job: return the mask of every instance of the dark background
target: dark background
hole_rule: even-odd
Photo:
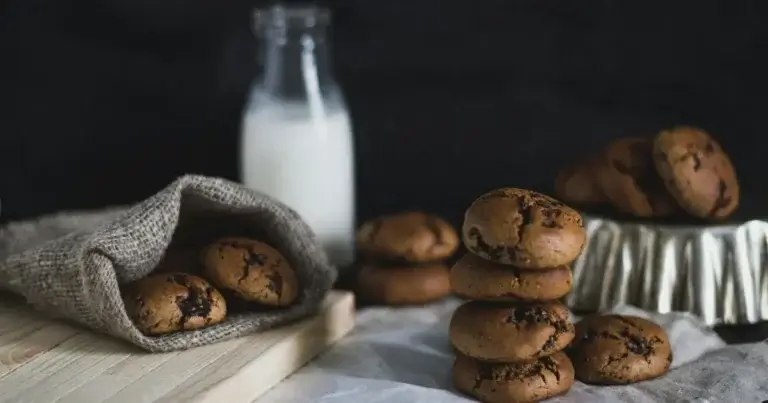
[[[439,0],[338,0],[330,3],[335,13],[334,54],[336,74],[346,93],[356,133],[359,219],[406,208],[422,208],[456,221],[474,197],[491,188],[510,185],[549,191],[556,168],[570,159],[621,135],[652,133],[665,126],[682,123],[700,125],[714,134],[734,158],[747,196],[762,201],[766,120],[768,1],[623,1],[521,0],[470,2]],[[250,31],[250,8],[256,3],[239,0],[6,0],[0,7],[0,187],[4,220],[28,217],[61,209],[86,208],[137,201],[155,192],[182,173],[191,172],[237,179],[238,125],[247,87],[257,73],[257,44]]]

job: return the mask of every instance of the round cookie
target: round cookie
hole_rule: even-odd
[[[544,269],[568,264],[577,258],[584,246],[586,235],[580,214],[561,202],[543,194],[528,190],[513,188],[500,188],[484,194],[475,200],[466,211],[462,231],[463,241],[469,251],[485,259],[526,269]]]
[[[457,250],[459,243],[458,235],[453,227],[444,220],[438,217],[420,212],[405,212],[383,216],[365,223],[360,227],[357,233],[357,246],[360,252],[370,258],[381,259],[388,261],[418,263],[443,260],[451,256]]]
[[[738,207],[740,199],[740,188],[736,173],[730,159],[720,146],[709,134],[697,128],[685,126],[680,126],[659,132],[653,143],[653,159],[655,166],[667,189],[683,209],[696,217],[714,219],[722,219],[727,217]]]
[[[460,354],[456,357],[452,370],[453,381],[456,389],[487,403],[528,402],[536,402],[564,394],[571,388],[574,382],[574,369],[568,357],[563,352],[558,352],[553,355],[522,363],[508,364],[496,364],[483,362]]]
[[[124,305],[128,315],[140,331],[147,335],[159,335],[184,330],[194,330],[222,322],[225,318],[227,310],[225,301],[222,295],[205,280],[197,276],[181,273],[170,273],[151,275],[126,285],[123,294]]]
[[[452,317],[449,328],[451,344],[460,352],[471,357],[490,362],[519,362],[547,356],[564,349],[574,337],[574,325],[569,321],[570,313],[564,305],[556,301],[513,305],[497,304],[479,301],[470,301],[457,308]]]
[[[601,159],[599,155],[592,155],[585,160],[570,164],[561,170],[556,177],[554,186],[557,197],[566,202],[583,205],[594,205],[606,203],[608,200],[598,182],[596,176],[597,172],[601,169]]]
[[[295,272],[280,252],[265,243],[247,238],[230,237],[221,239],[205,248],[202,254],[202,261],[204,274],[212,283],[223,290],[229,291],[241,299],[267,306],[276,307],[283,307],[292,304],[297,298],[299,291],[299,285]]]
[[[397,267],[382,267],[370,265],[363,267],[358,274],[357,290],[362,300],[371,303],[389,305],[403,305],[424,304],[441,299],[449,295],[451,291],[448,268],[441,264],[430,264],[428,265]]]
[[[638,317],[615,315],[596,315],[582,319],[576,326],[576,335],[569,350],[578,379],[583,382],[593,384],[627,384],[654,378],[663,375],[668,371],[672,361],[672,351],[667,335],[659,325]]]
[[[653,143],[652,139],[640,137],[628,137],[619,139],[610,144],[604,151],[602,168],[597,172],[598,181],[605,194],[617,210],[639,217],[657,217],[668,216],[676,210],[674,199],[669,195],[655,169],[652,158]]]
[[[559,299],[568,293],[572,286],[572,272],[568,266],[560,266],[547,270],[525,270],[492,262],[469,253],[467,253],[452,266],[450,279],[453,292],[460,296],[469,299],[492,301],[542,301]]]

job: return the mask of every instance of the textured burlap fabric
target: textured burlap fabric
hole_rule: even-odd
[[[281,325],[315,312],[337,275],[311,230],[294,211],[267,196],[222,179],[188,175],[178,179],[161,191],[136,205],[86,213],[60,213],[30,221],[10,223],[0,230],[0,288],[25,297],[29,303],[46,314],[72,320],[96,331],[119,337],[149,351],[160,352],[184,349],[212,343]],[[175,245],[198,246],[217,237],[226,235],[251,236],[264,240],[282,252],[296,270],[302,291],[296,304],[286,309],[229,315],[224,323],[197,331],[182,332],[158,337],[147,337],[138,331],[127,316],[118,285],[146,276],[155,268],[167,249]]]

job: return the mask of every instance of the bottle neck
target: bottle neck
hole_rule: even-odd
[[[264,72],[261,84],[262,88],[268,95],[285,100],[303,100],[310,99],[314,96],[323,96],[335,85],[332,76],[324,26],[293,26],[289,24],[282,26],[268,26],[262,32],[262,49],[264,56]]]

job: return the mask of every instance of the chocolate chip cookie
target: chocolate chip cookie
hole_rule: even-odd
[[[452,369],[453,381],[456,389],[487,403],[530,402],[536,402],[564,394],[571,388],[574,382],[574,369],[568,357],[562,351],[552,355],[523,363],[507,364],[496,364],[484,362],[459,354],[456,358]]]
[[[639,217],[661,217],[671,215],[676,209],[676,203],[666,189],[654,166],[652,154],[653,142],[652,138],[636,137],[628,137],[619,139],[608,145],[604,151],[603,157],[604,161],[601,168],[597,173],[598,181],[605,194],[617,210]]]
[[[414,263],[431,262],[445,259],[451,256],[456,250],[459,244],[458,235],[453,227],[444,220],[438,217],[420,212],[404,212],[380,217],[365,223],[360,227],[357,233],[357,246],[359,251],[368,258],[397,262],[409,262]]]
[[[672,361],[672,351],[667,335],[659,325],[638,317],[615,315],[596,315],[582,319],[576,326],[576,335],[568,352],[575,368],[577,380],[592,384],[627,384],[654,378],[663,375],[668,371]]]
[[[272,247],[262,242],[245,238],[232,237],[221,239],[205,248],[202,254],[203,271],[206,277],[215,285],[223,290],[227,290],[243,300],[273,307],[283,307],[292,304],[299,295],[299,284],[294,270],[281,253]]]
[[[653,143],[653,160],[665,186],[681,207],[693,216],[710,219],[722,219],[727,217],[738,207],[740,199],[740,189],[735,170],[728,156],[714,139],[704,131],[694,127],[680,126],[659,132]]]
[[[451,292],[448,268],[441,263],[414,266],[384,267],[369,265],[362,268],[358,274],[357,292],[361,300],[370,303],[388,305],[406,305],[423,304],[444,298]]]
[[[512,266],[498,264],[471,254],[467,253],[451,267],[451,285],[453,290],[457,295],[469,299],[492,301],[542,301],[559,299],[570,291],[572,284],[572,274],[569,266],[560,266],[547,270],[531,270],[519,269]]]
[[[581,205],[599,205],[607,202],[608,200],[598,182],[596,177],[597,173],[602,168],[601,164],[602,160],[600,155],[591,155],[587,159],[570,164],[561,170],[557,175],[554,186],[557,197],[566,202]]]
[[[494,362],[519,362],[550,355],[565,348],[574,337],[574,327],[570,320],[570,311],[559,302],[546,302],[512,305],[514,306],[477,301],[470,301],[460,306],[454,313],[449,327],[450,339],[454,347],[463,354],[485,361]]]
[[[475,200],[466,211],[462,231],[463,241],[469,251],[485,259],[526,269],[545,269],[568,264],[577,258],[584,246],[586,235],[580,214],[556,199],[533,191],[515,188],[500,188],[484,194]]]
[[[225,318],[227,310],[223,296],[206,281],[198,276],[180,273],[168,273],[151,275],[135,282],[128,284],[124,287],[123,296],[126,312],[139,330],[146,335],[159,335],[178,331],[199,329],[222,322]]]

